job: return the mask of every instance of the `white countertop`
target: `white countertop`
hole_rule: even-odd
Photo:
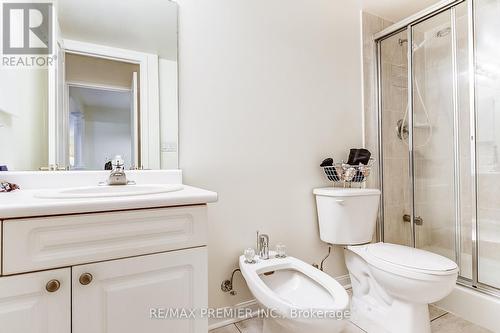
[[[217,193],[183,184],[183,189],[178,191],[154,194],[115,197],[95,198],[75,198],[53,199],[39,198],[34,195],[42,191],[58,188],[78,187],[95,185],[100,181],[104,180],[109,172],[104,171],[88,172],[71,171],[73,172],[6,172],[0,174],[3,180],[19,184],[22,189],[11,192],[0,193],[0,220],[4,219],[69,214],[127,210],[132,209],[154,208],[174,206],[191,205],[211,203],[217,201]],[[178,170],[157,170],[153,171],[128,171],[129,179],[136,181],[140,184],[182,184],[182,172]]]
[[[148,195],[82,199],[46,199],[34,197],[36,193],[44,190],[42,189],[18,190],[12,192],[4,193],[0,193],[0,219],[42,216],[68,214],[97,212],[161,207],[203,204],[217,201],[217,193],[185,185],[183,185],[183,189],[179,191]]]

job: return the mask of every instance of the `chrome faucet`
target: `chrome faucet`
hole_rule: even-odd
[[[258,233],[258,249],[257,247],[259,257],[264,260],[270,259],[269,258],[269,237],[267,234],[263,234],[259,235]]]
[[[127,185],[128,183],[126,175],[124,169],[124,161],[120,155],[117,155],[112,161],[112,169],[109,175],[107,183],[109,185]]]

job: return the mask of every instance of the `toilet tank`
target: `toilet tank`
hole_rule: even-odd
[[[316,201],[320,234],[320,239],[325,242],[331,244],[340,244],[353,245],[371,242],[375,229],[380,197],[380,191],[376,189],[364,189],[342,188],[328,187],[330,188],[320,188],[313,191],[316,197]]]

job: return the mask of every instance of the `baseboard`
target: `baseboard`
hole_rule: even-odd
[[[239,303],[231,307],[227,307],[223,308],[233,312],[248,313],[250,314],[245,317],[237,317],[220,319],[210,318],[208,327],[209,331],[215,329],[232,324],[247,319],[254,317],[257,315],[260,309],[256,299],[251,300]],[[350,278],[348,274],[334,278],[346,289],[350,289],[351,287]]]
[[[245,317],[234,317],[221,319],[211,318],[209,320],[209,325],[208,327],[209,331],[218,328],[225,326],[247,319],[254,317],[257,315],[260,309],[258,304],[256,300],[254,299],[248,301],[242,302],[237,304],[232,307],[226,307],[222,309],[229,309],[229,311],[244,313],[251,313]]]

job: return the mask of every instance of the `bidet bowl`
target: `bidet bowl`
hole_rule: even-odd
[[[335,279],[310,265],[292,257],[280,258],[273,258],[266,260],[258,258],[255,264],[246,263],[244,256],[240,256],[240,268],[250,290],[264,310],[264,333],[279,333],[283,332],[292,333],[312,332],[317,333],[332,333],[341,332],[346,324],[344,315],[349,314],[349,297],[346,291]]]

